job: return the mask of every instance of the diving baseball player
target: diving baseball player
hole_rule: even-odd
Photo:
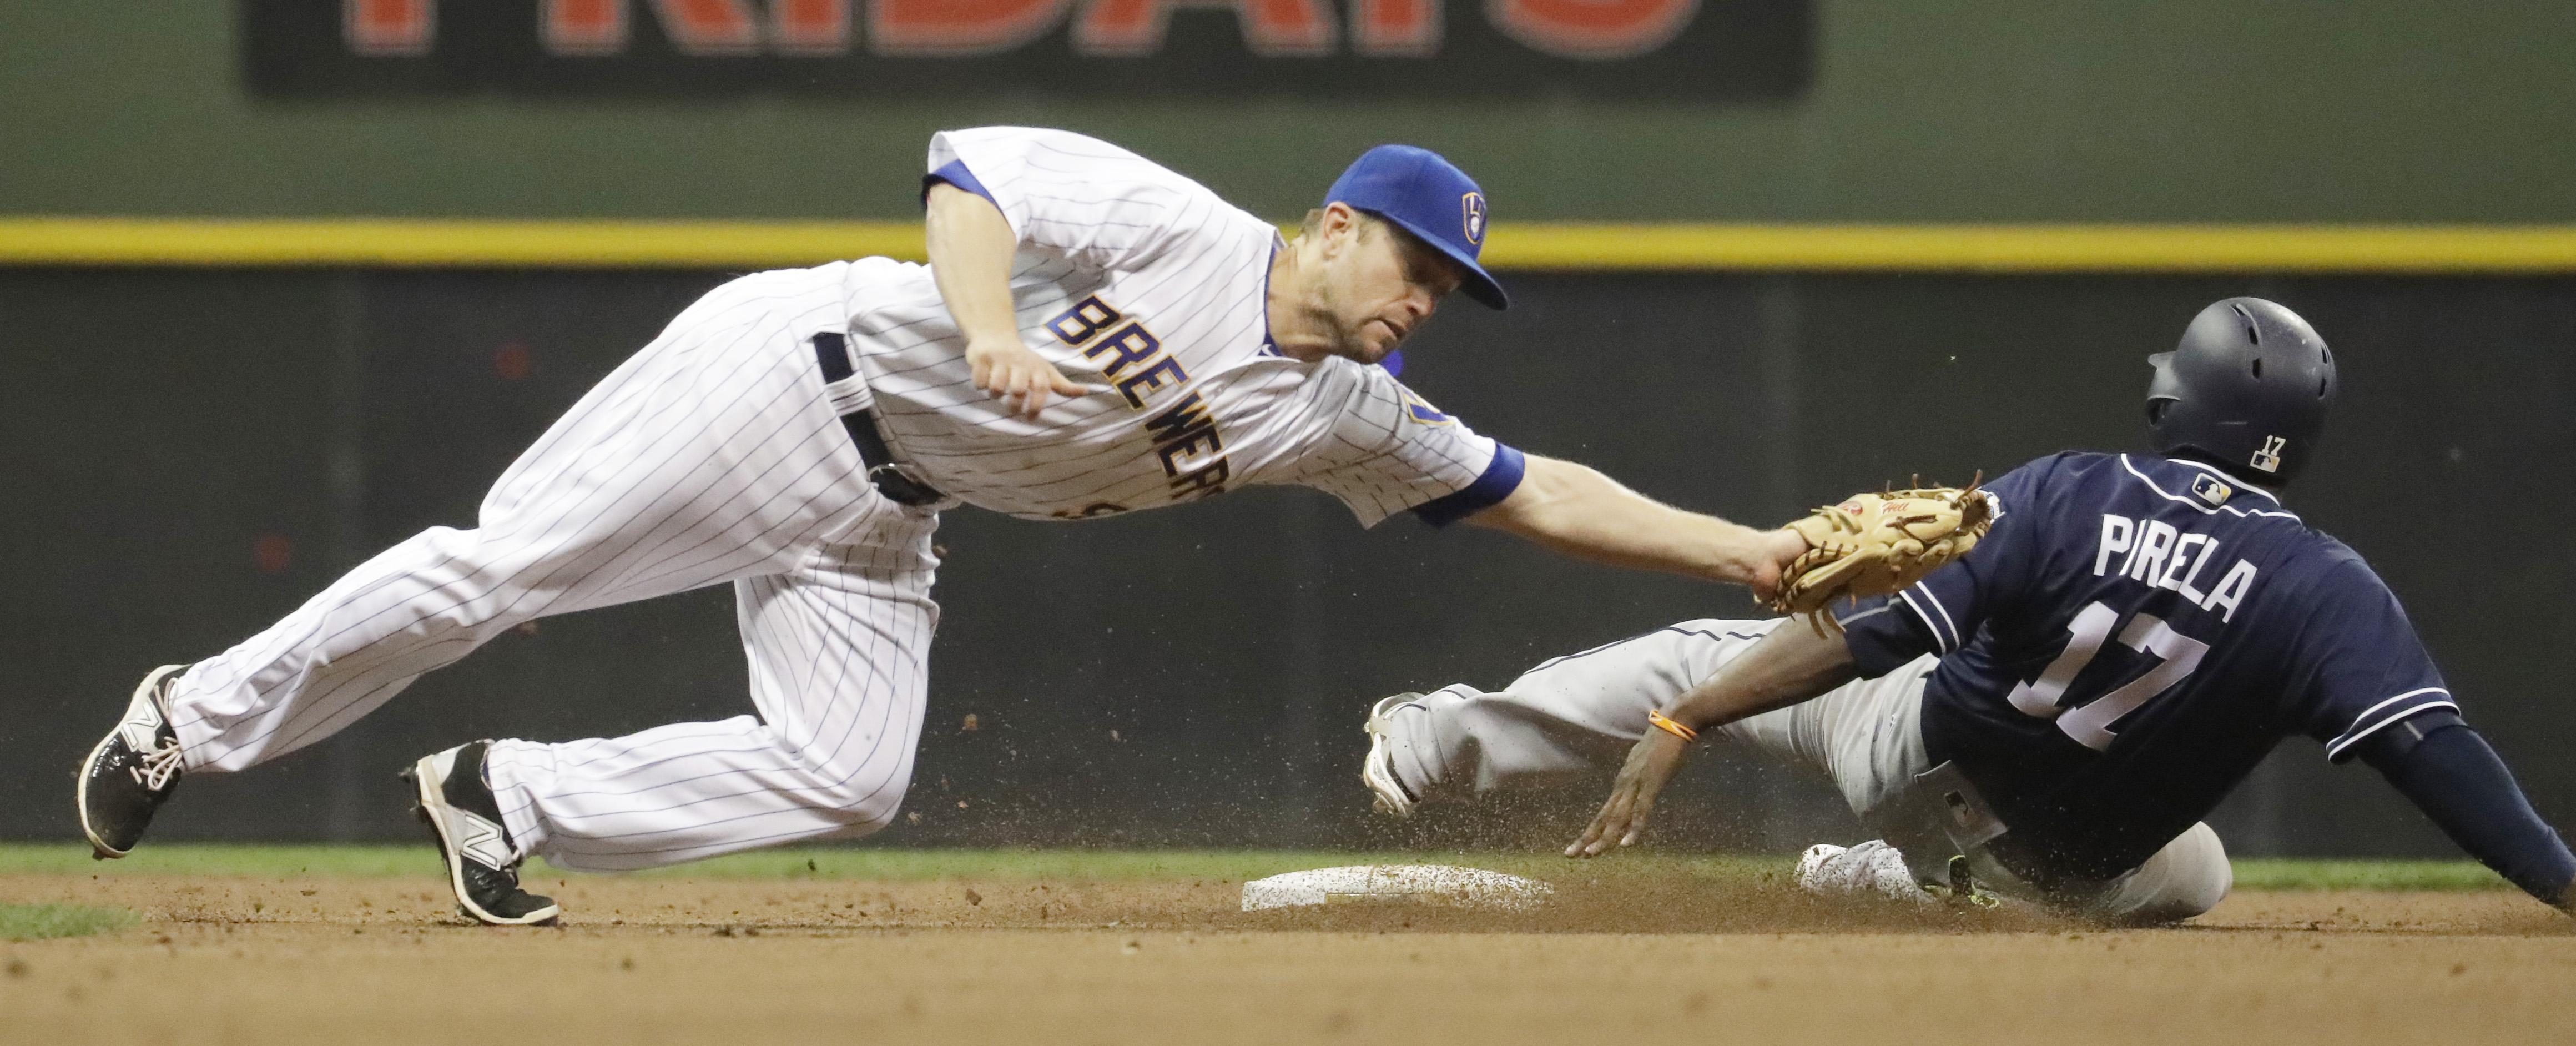
[[[1405,510],[1437,525],[1469,518],[1577,556],[1768,588],[1803,542],[1659,505],[1582,466],[1521,454],[1446,416],[1376,365],[1426,320],[1451,289],[1503,309],[1505,291],[1479,264],[1488,204],[1474,181],[1422,148],[1382,145],[1351,164],[1293,242],[1197,183],[1113,145],[1065,131],[999,127],[939,133],[930,142],[925,187],[928,267],[877,258],[747,276],[713,290],[583,398],[498,479],[471,529],[431,528],[360,565],[282,621],[218,656],[151,672],[81,769],[76,802],[97,855],[123,856],[185,774],[240,771],[328,736],[504,630],[531,619],[731,582],[757,715],[563,743],[476,741],[422,758],[410,771],[465,914],[488,923],[544,923],[558,907],[519,888],[515,868],[528,853],[578,869],[642,869],[795,840],[868,835],[891,822],[908,783],[925,698],[938,513],[961,503],[1033,520],[1076,520],[1185,503],[1253,484],[1305,484],[1340,497],[1366,526]]]
[[[1700,736],[1753,746],[1829,776],[1877,841],[1810,849],[1797,874],[1810,890],[1912,899],[1986,891],[2118,924],[2175,921],[2209,910],[2233,883],[2223,846],[2201,819],[2286,736],[2319,739],[2329,760],[2368,762],[2471,854],[2547,904],[2567,906],[2576,861],[2463,714],[2394,596],[2354,551],[2303,523],[2278,495],[2310,459],[2336,384],[2331,352],[2301,317],[2269,301],[2236,297],[2200,312],[2173,352],[2158,354],[2146,405],[2156,456],[2065,452],[2026,464],[1985,488],[1999,515],[1974,551],[1893,596],[1857,602],[1829,629],[1799,619],[1687,622],[1540,665],[1498,693],[1461,686],[1385,699],[1371,712],[1365,778],[1382,808],[1402,815],[1426,795],[1503,787],[1597,767],[1629,747],[1610,798],[1567,856],[1593,856],[1636,842],[1657,795]]]

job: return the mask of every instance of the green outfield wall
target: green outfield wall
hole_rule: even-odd
[[[2149,353],[2166,349],[2201,305],[2248,292],[2296,307],[2330,340],[2342,369],[2340,400],[2315,467],[2289,495],[2293,509],[2370,558],[2402,599],[2471,720],[2511,762],[2544,817],[2576,826],[2576,716],[2557,657],[2576,646],[2576,552],[2568,544],[2576,280],[2568,277],[1732,274],[1510,274],[1513,310],[1445,309],[1408,351],[1407,383],[1481,431],[1533,453],[1576,459],[1684,507],[1765,523],[1913,474],[1959,483],[2064,448],[2137,449]],[[72,839],[71,771],[151,665],[210,656],[283,616],[355,562],[430,525],[469,526],[490,483],[557,415],[725,273],[711,271],[91,269],[0,269],[0,710],[0,839]],[[1599,799],[1595,780],[1480,815],[1385,823],[1356,780],[1365,710],[1380,695],[1458,683],[1499,688],[1528,666],[1685,619],[1758,615],[1741,590],[1576,563],[1475,526],[1435,530],[1404,514],[1366,532],[1324,494],[1262,487],[1179,508],[1082,523],[1034,523],[963,508],[945,515],[927,722],[904,821],[877,841],[890,845],[1560,845]],[[730,590],[719,588],[541,621],[429,676],[345,733],[244,774],[191,777],[155,829],[158,839],[404,839],[413,831],[396,771],[423,753],[482,736],[566,740],[750,712]],[[2292,739],[2212,821],[2239,855],[2451,856],[2457,852],[2363,765],[2328,766],[2318,743]],[[1666,846],[1787,851],[1861,830],[1826,788],[1719,748],[1659,811]]]
[[[705,97],[529,97],[483,93],[322,101],[252,93],[234,5],[213,0],[136,0],[105,4],[0,4],[0,215],[52,215],[894,219],[910,214],[925,136],[938,127],[1007,122],[1068,126],[1125,143],[1197,177],[1265,216],[1294,217],[1357,150],[1384,140],[1408,140],[1447,151],[1487,184],[1498,218],[1794,222],[2562,222],[2576,217],[2576,136],[2566,133],[2576,102],[2576,6],[2539,0],[2079,3],[2032,0],[1813,4],[1812,68],[1796,89],[1740,99],[1622,100],[1563,93],[1477,99],[1451,96],[1135,95],[1078,100],[1029,88],[917,90],[848,97],[745,93]],[[452,29],[475,8],[450,0],[440,17]]]
[[[1920,469],[1951,480],[2067,446],[2132,447],[2144,366],[2201,303],[2231,293],[2271,296],[2307,313],[2347,360],[2346,401],[2299,507],[2383,568],[2477,721],[2559,824],[2576,815],[2575,724],[2553,659],[2576,639],[2576,560],[2553,535],[2571,497],[2550,469],[2574,454],[2568,361],[2576,358],[2575,6],[2529,2],[2087,3],[1738,0],[1811,14],[1800,55],[1746,87],[1693,94],[1044,91],[963,83],[954,90],[306,93],[254,88],[235,4],[134,0],[123,4],[0,4],[0,573],[0,838],[70,837],[68,773],[145,667],[214,652],[286,612],[349,564],[427,525],[467,525],[489,480],[581,391],[726,273],[871,253],[913,254],[922,145],[936,128],[1014,122],[1070,127],[1134,146],[1270,218],[1294,218],[1368,144],[1402,139],[1444,150],[1481,178],[1495,201],[1492,254],[1522,303],[1503,316],[1457,309],[1426,331],[1407,381],[1506,442],[1595,464],[1681,505],[1764,521]],[[1371,820],[1354,781],[1358,712],[1379,694],[1461,681],[1495,686],[1528,663],[1686,617],[1751,613],[1737,593],[1565,563],[1486,532],[1435,533],[1405,517],[1364,534],[1322,496],[1260,490],[1175,512],[1063,528],[953,513],[931,705],[907,821],[883,842],[1369,846],[1540,841],[1579,821],[1589,788],[1539,798],[1514,814],[1395,830]],[[746,710],[729,595],[716,590],[559,619],[504,637],[342,735],[249,775],[193,779],[160,833],[168,838],[378,839],[409,832],[393,770],[422,751],[489,734],[565,739]],[[2445,855],[2448,845],[2369,774],[2294,740],[2214,820],[2240,854]],[[1824,789],[1723,756],[1694,776],[1666,822],[1677,845],[1784,850],[1856,830]],[[532,0],[444,1],[441,28]],[[1851,403],[1906,404],[1904,426],[1853,417]]]

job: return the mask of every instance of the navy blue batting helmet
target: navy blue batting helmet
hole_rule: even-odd
[[[2194,318],[2174,351],[2149,356],[2156,372],[2145,402],[2152,444],[2158,454],[2199,457],[2259,486],[2284,486],[2309,463],[2336,390],[2335,366],[2330,349],[2303,318],[2281,305],[2258,298],[2237,297],[2211,304]]]

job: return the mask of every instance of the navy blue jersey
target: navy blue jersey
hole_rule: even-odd
[[[2308,526],[2270,495],[2192,461],[2068,452],[2031,462],[1989,485],[2002,514],[1976,550],[1913,587],[1847,618],[1848,643],[1864,675],[1879,676],[1926,652],[1941,655],[1924,693],[1922,729],[1932,759],[1955,761],[2010,829],[1995,855],[2033,874],[2105,878],[2135,867],[2210,811],[2282,738],[2302,733],[2325,742],[2329,758],[2349,758],[2355,742],[2414,713],[2456,706],[2393,593],[2351,548]]]

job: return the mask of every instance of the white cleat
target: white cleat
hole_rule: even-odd
[[[1799,888],[1809,893],[1830,898],[1863,898],[1896,902],[1923,908],[1941,908],[1942,899],[1919,884],[1899,851],[1883,841],[1871,840],[1848,848],[1829,844],[1812,845],[1800,856],[1794,878]]]
[[[1389,743],[1391,728],[1389,718],[1398,707],[1422,697],[1420,693],[1403,693],[1381,699],[1372,708],[1364,729],[1370,738],[1370,746],[1362,767],[1361,779],[1374,796],[1374,807],[1378,812],[1399,819],[1410,817],[1418,800],[1404,786],[1394,771]]]

